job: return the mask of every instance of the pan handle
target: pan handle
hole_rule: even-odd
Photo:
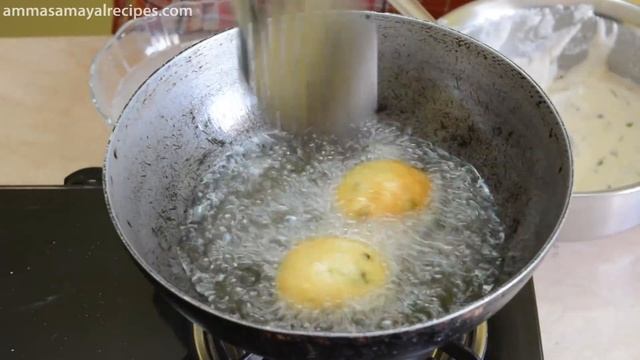
[[[71,186],[94,187],[102,187],[102,168],[98,167],[88,167],[76,171],[72,173],[65,177],[64,182],[64,186]]]
[[[469,349],[465,346],[461,344],[455,343],[450,343],[438,348],[443,352],[453,359],[458,360],[482,360],[477,356],[475,355],[473,351]]]

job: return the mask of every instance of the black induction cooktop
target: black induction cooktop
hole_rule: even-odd
[[[109,219],[101,187],[97,184],[92,186],[0,187],[0,294],[0,359],[42,359],[53,360],[96,359],[140,359],[149,360],[198,359],[194,345],[192,325],[171,307],[154,289],[136,266],[118,237]],[[489,337],[486,360],[542,360],[540,336],[533,284],[529,282],[516,298],[488,322]]]

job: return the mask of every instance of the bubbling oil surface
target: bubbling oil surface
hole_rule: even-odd
[[[346,143],[313,135],[295,137],[276,131],[254,134],[230,144],[210,155],[187,218],[182,241],[178,251],[180,259],[196,290],[207,298],[211,307],[221,313],[259,325],[288,330],[347,332],[361,332],[391,329],[421,323],[449,313],[489,292],[496,284],[504,235],[492,196],[479,174],[472,166],[425,141],[412,136],[395,126],[371,121],[358,130],[359,136]],[[335,236],[361,240],[373,246],[387,257],[390,275],[386,286],[365,299],[352,302],[340,309],[307,310],[284,303],[277,294],[275,279],[280,263],[288,251],[304,239],[319,236]],[[404,161],[429,174],[433,185],[431,202],[424,210],[399,217],[357,221],[344,217],[336,204],[336,188],[346,172],[362,162],[379,159],[395,159]]]

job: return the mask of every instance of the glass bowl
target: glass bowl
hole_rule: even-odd
[[[200,1],[185,1],[168,5],[173,8],[191,8],[191,16],[171,16],[159,15],[139,18],[125,23],[97,54],[90,68],[90,88],[93,101],[98,111],[109,125],[114,125],[123,108],[136,90],[153,72],[181,51],[199,41],[235,26],[235,22],[231,7],[231,0],[204,0]]]

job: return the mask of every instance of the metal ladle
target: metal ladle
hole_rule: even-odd
[[[297,133],[311,129],[340,136],[347,136],[357,123],[372,116],[377,106],[377,37],[375,25],[363,19],[346,19],[337,12],[325,11],[334,9],[331,3],[307,3],[303,1],[277,2],[270,6],[254,1],[235,1],[235,7],[241,32],[239,59],[245,80],[250,85],[274,126],[288,132]],[[417,0],[392,0],[391,4],[403,15],[429,21],[434,19]],[[293,12],[296,5],[301,5],[318,11]]]

